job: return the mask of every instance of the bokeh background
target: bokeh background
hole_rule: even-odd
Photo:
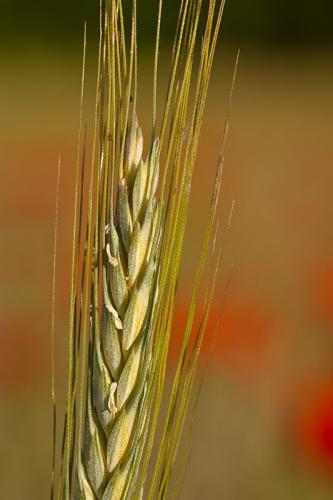
[[[181,495],[182,499],[261,500],[327,500],[333,497],[333,184],[333,58],[332,1],[228,0],[212,79],[194,183],[181,286],[174,335],[179,335],[188,305],[188,297],[205,220],[207,204],[223,130],[228,92],[236,51],[241,51],[226,158],[221,212],[224,259],[208,332],[211,337],[222,306],[221,327],[204,387],[194,429],[192,453]],[[73,183],[78,115],[83,21],[88,20],[88,44],[87,117],[92,105],[98,1],[1,0],[0,29],[0,214],[1,234],[0,257],[0,484],[1,498],[12,500],[47,499],[50,479],[51,414],[50,391],[50,330],[54,199],[58,153],[62,154],[57,310],[57,364],[60,395],[66,366],[64,358],[68,305],[68,286]],[[157,1],[139,1],[141,58],[139,117],[145,129],[149,130],[151,44],[155,27],[153,22]],[[171,41],[178,1],[166,1],[162,38],[163,51]],[[230,230],[225,229],[232,200],[236,201]],[[162,50],[162,77],[167,71],[167,61]]]

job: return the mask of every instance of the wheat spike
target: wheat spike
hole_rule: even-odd
[[[118,184],[115,214],[106,227],[106,243],[103,259],[103,314],[101,328],[92,332],[94,339],[93,357],[91,362],[92,374],[88,392],[88,407],[84,446],[78,476],[82,498],[99,498],[114,500],[121,498],[131,462],[136,451],[135,444],[141,438],[138,426],[138,415],[142,403],[151,354],[151,345],[147,341],[150,325],[147,320],[149,308],[155,299],[156,263],[159,230],[157,222],[158,204],[156,200],[159,166],[156,140],[146,160],[142,159],[143,141],[142,134],[135,113],[126,138],[124,173]]]
[[[164,499],[170,490],[177,453],[181,445],[181,435],[191,403],[191,395],[201,345],[212,300],[220,257],[211,249],[221,182],[225,137],[218,164],[207,224],[192,292],[187,322],[162,425],[151,476],[147,473],[152,454],[164,391],[168,355],[193,174],[211,69],[224,7],[224,0],[208,0],[206,10],[202,0],[179,0],[179,13],[166,96],[159,131],[157,116],[157,81],[160,31],[163,0],[158,0],[156,41],[153,72],[152,134],[147,154],[143,154],[143,135],[137,119],[137,72],[136,0],[131,0],[132,16],[130,41],[125,31],[126,19],[121,0],[100,0],[100,30],[94,135],[91,158],[89,188],[84,192],[84,152],[78,154],[73,234],[72,276],[69,340],[68,384],[63,448],[57,480],[59,500],[109,500]],[[210,250],[214,270],[206,294],[199,331],[192,334],[193,321],[206,260]],[[199,49],[198,64],[194,56]],[[204,12],[204,23],[199,22]]]

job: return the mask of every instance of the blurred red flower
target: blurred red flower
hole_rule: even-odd
[[[294,435],[297,447],[301,453],[303,457],[311,463],[319,466],[333,475],[333,375],[332,378],[320,382],[307,384],[302,390],[298,391],[298,395],[297,400],[300,401],[299,406],[296,410],[294,422]]]

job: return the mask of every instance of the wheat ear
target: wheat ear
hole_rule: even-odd
[[[100,29],[94,135],[91,158],[89,189],[84,191],[86,144],[81,148],[81,120],[75,190],[70,317],[68,341],[68,382],[63,444],[56,480],[58,500],[134,500],[142,498],[163,500],[176,487],[183,472],[174,472],[186,418],[191,408],[191,396],[200,351],[214,291],[220,256],[219,244],[212,243],[219,198],[227,125],[217,167],[207,223],[192,291],[187,321],[163,420],[159,411],[163,402],[169,348],[189,205],[190,193],[210,75],[223,12],[224,0],[207,0],[205,9],[203,0],[179,0],[179,12],[165,101],[161,119],[157,119],[157,94],[159,43],[163,0],[158,0],[156,44],[153,67],[152,132],[147,154],[143,160],[143,138],[136,114],[138,61],[137,52],[137,13],[136,0],[124,3],[120,0],[100,0]],[[209,254],[213,269],[205,297],[199,330],[193,333],[193,323],[205,266]],[[122,5],[132,8],[130,41],[125,29],[127,16]],[[82,72],[81,119],[85,71]],[[156,444],[157,429],[160,422],[160,437]],[[148,468],[152,462],[151,475]]]
[[[156,263],[159,237],[158,218],[158,203],[155,196],[158,181],[159,165],[157,147],[159,141],[155,141],[147,160],[142,160],[143,137],[135,114],[127,136],[124,175],[119,179],[115,214],[105,227],[106,234],[103,261],[103,316],[100,330],[93,322],[91,326],[94,339],[90,364],[92,370],[88,390],[85,442],[78,474],[81,496],[88,499],[99,498],[113,500],[121,498],[130,466],[141,438],[142,429],[138,424],[140,411],[145,411],[142,403],[151,356],[149,310],[156,297]]]

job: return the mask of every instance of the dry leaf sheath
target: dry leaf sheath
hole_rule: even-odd
[[[211,253],[211,239],[214,228],[220,188],[226,130],[216,173],[209,214],[180,353],[164,415],[161,420],[160,409],[163,397],[169,342],[173,327],[173,317],[192,179],[211,69],[223,11],[224,1],[181,0],[165,101],[161,118],[157,121],[157,88],[160,29],[163,18],[162,0],[156,3],[157,34],[153,67],[152,108],[152,133],[145,145],[137,116],[137,6],[134,0],[131,7],[131,27],[126,25],[127,16],[121,0],[110,0],[100,4],[100,33],[94,135],[90,165],[86,161],[86,142],[82,145],[80,124],[76,180],[73,237],[71,300],[68,343],[69,355],[67,402],[62,452],[53,471],[52,498],[102,500],[166,498],[177,486],[186,459],[179,462],[175,473],[176,456],[181,446],[181,435],[189,408],[197,363],[212,299],[220,253]],[[199,331],[192,332],[193,320],[206,259],[210,251],[214,270],[205,298]],[[85,40],[81,100],[81,124],[83,112],[86,41]],[[89,172],[89,190],[84,190],[84,175]]]

